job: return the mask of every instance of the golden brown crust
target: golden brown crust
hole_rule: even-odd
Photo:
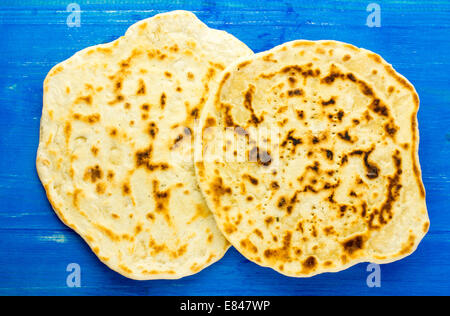
[[[41,121],[40,143],[36,162],[38,173],[50,202],[59,218],[83,237],[100,260],[116,271],[127,277],[140,280],[155,279],[176,279],[199,271],[221,258],[229,246],[217,227],[196,184],[190,151],[183,152],[189,142],[194,122],[207,98],[209,85],[216,80],[222,68],[237,58],[252,54],[246,46],[227,33],[210,29],[189,12],[177,11],[159,15],[131,26],[125,36],[111,43],[85,49],[51,70],[44,82],[43,114]],[[183,60],[184,65],[172,65],[176,59]],[[189,106],[188,102],[195,105],[195,110]]]
[[[287,275],[301,277],[341,270],[362,261],[385,263],[397,260],[412,253],[426,232],[429,224],[417,153],[418,147],[417,115],[419,99],[412,85],[376,54],[344,43],[329,41],[310,42],[298,41],[284,44],[269,51],[239,61],[226,69],[212,99],[207,105],[202,117],[203,127],[207,118],[217,123],[215,132],[203,132],[204,161],[196,163],[198,177],[203,191],[221,229],[233,245],[249,259]],[[247,146],[246,161],[226,160],[227,152],[234,145],[218,146],[222,129],[234,130],[237,138]],[[258,129],[273,129],[277,132],[260,140]],[[208,153],[214,153],[216,158],[208,161]]]

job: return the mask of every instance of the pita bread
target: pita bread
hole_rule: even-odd
[[[360,262],[388,263],[402,258],[412,253],[428,230],[429,224],[418,156],[419,139],[416,115],[419,107],[419,99],[413,86],[379,56],[371,52],[343,43],[331,41],[293,41],[265,52],[241,59],[225,70],[220,83],[204,110],[201,121],[203,160],[196,162],[196,168],[201,188],[221,230],[232,244],[247,258],[262,266],[270,267],[283,274],[295,277],[308,277],[319,273],[340,271]]]
[[[195,176],[191,147],[194,120],[198,117],[207,98],[210,86],[226,66],[238,58],[252,54],[248,47],[228,33],[209,28],[189,12],[175,11],[138,22],[129,28],[125,36],[111,43],[85,49],[52,69],[45,80],[39,147],[37,155],[37,170],[54,210],[63,222],[82,236],[102,262],[126,277],[139,280],[180,278],[197,272],[221,258],[230,246],[218,229],[198,187]]]

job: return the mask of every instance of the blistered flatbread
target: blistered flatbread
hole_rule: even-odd
[[[111,43],[85,49],[52,69],[44,82],[44,95],[39,147],[37,157],[37,170],[53,208],[62,221],[82,236],[102,262],[126,277],[135,279],[178,278],[195,273],[221,258],[230,245],[218,229],[196,183],[191,146],[194,124],[208,98],[210,87],[227,65],[238,58],[252,54],[251,50],[230,34],[209,28],[189,12],[175,11],[138,22],[129,28],[125,36]]]
[[[196,166],[201,188],[221,230],[227,238],[244,256],[260,265],[272,268],[288,276],[306,277],[325,272],[335,272],[364,261],[387,263],[400,259],[412,253],[428,230],[429,224],[418,156],[419,135],[416,116],[419,105],[419,99],[413,86],[376,54],[344,43],[329,41],[294,41],[240,60],[225,70],[218,85],[203,112],[201,122],[202,136],[199,141],[202,151]]]

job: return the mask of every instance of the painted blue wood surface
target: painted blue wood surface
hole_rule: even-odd
[[[335,1],[241,0],[211,1],[191,0],[186,1],[56,0],[1,0],[0,5],[0,288],[0,295],[15,294],[53,294],[76,295],[80,294],[223,295],[351,295],[450,294],[450,58],[450,1],[396,1]],[[431,220],[431,229],[415,253],[402,261],[381,266],[381,288],[369,288],[366,284],[366,263],[339,273],[322,275],[308,279],[288,278],[249,262],[232,248],[222,260],[196,275],[175,281],[152,281],[140,282],[127,279],[110,270],[100,262],[79,237],[59,221],[50,207],[35,171],[35,156],[38,143],[39,122],[42,106],[42,82],[51,67],[85,47],[113,40],[124,33],[128,26],[141,19],[173,9],[192,10],[211,27],[223,29],[237,36],[257,53],[289,40],[300,39],[331,39],[345,41],[374,51],[380,54],[415,85],[421,98],[419,115],[420,137],[420,158],[427,195],[427,203]],[[69,288],[66,284],[66,265],[77,262],[81,267],[81,288]],[[71,1],[81,5],[81,28],[68,28],[66,7]],[[371,2],[381,5],[381,27],[368,28],[366,6]]]

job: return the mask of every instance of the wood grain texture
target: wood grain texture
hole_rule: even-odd
[[[234,0],[142,1],[102,0],[76,1],[82,8],[80,28],[69,28],[66,24],[68,1],[54,0],[3,0],[0,4],[0,70],[0,198],[0,295],[27,294],[182,295],[391,295],[450,294],[450,61],[447,56],[450,49],[450,1],[355,1],[288,1]],[[401,261],[382,266],[381,288],[369,288],[366,284],[366,263],[340,273],[322,275],[309,279],[288,278],[249,262],[232,248],[221,261],[198,274],[181,280],[140,282],[125,279],[100,263],[80,238],[57,219],[50,206],[36,174],[35,163],[42,103],[42,82],[51,67],[85,47],[111,41],[122,35],[132,23],[160,12],[182,9],[194,11],[209,26],[226,30],[236,36],[257,52],[294,39],[329,39],[345,41],[377,52],[415,85],[421,99],[419,115],[420,139],[420,158],[427,195],[427,203],[432,227],[415,254]],[[81,288],[66,287],[66,266],[73,261],[81,266]],[[365,25],[367,16],[366,7],[371,2],[377,2],[381,7],[381,28],[370,28]]]

